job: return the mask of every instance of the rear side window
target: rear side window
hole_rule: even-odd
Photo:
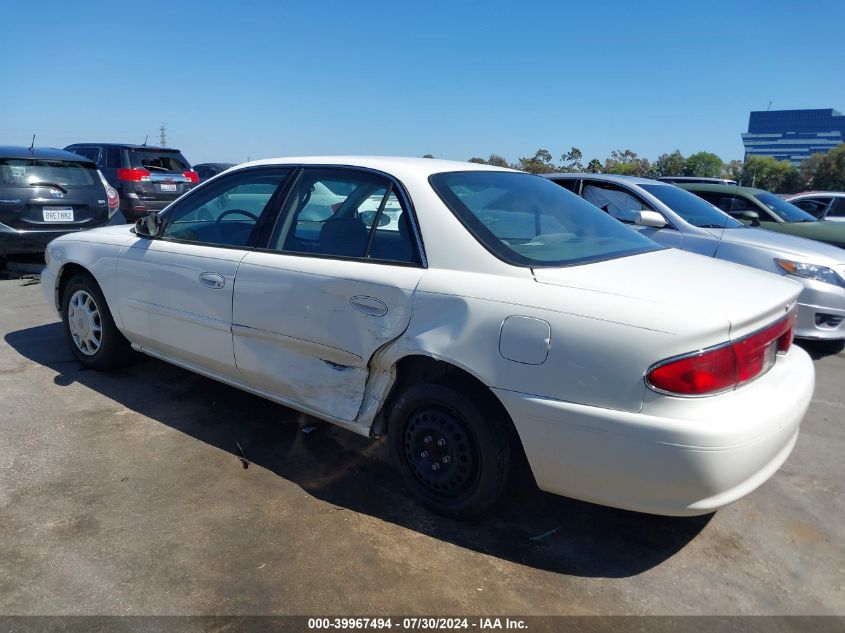
[[[645,236],[628,228],[591,204],[547,179],[527,174],[495,171],[468,171],[435,174],[428,179],[435,191],[466,228],[486,249],[507,263],[528,267],[540,266],[555,267],[609,259],[658,250],[662,248]]]
[[[0,186],[9,187],[25,187],[40,183],[51,185],[58,185],[70,187],[81,187],[91,185],[98,181],[96,170],[90,163],[42,159],[0,159]]]
[[[72,152],[89,159],[92,161],[97,162],[100,150],[96,147],[78,147],[67,151]]]
[[[181,173],[189,169],[189,162],[178,152],[165,152],[153,150],[139,149],[134,149],[129,151],[131,164],[133,168],[138,168],[145,169],[151,172],[176,172]]]
[[[114,169],[122,167],[122,163],[120,154],[121,152],[120,148],[114,147],[110,147],[106,149],[105,167]]]
[[[390,180],[378,174],[350,170],[310,169],[305,171],[288,197],[288,202],[282,214],[283,219],[271,241],[270,248],[287,253],[319,256],[342,257],[400,263],[419,264],[420,260],[416,247],[409,217]]]

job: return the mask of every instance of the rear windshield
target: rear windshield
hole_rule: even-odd
[[[646,191],[658,199],[689,223],[700,228],[746,228],[744,225],[696,195],[673,185],[639,185]]]
[[[786,222],[816,222],[817,219],[793,204],[784,200],[777,196],[767,192],[753,195],[767,207]]]
[[[190,168],[188,161],[178,152],[167,152],[152,150],[134,149],[129,151],[130,160],[132,167],[145,169],[151,172],[173,172],[182,173]]]
[[[92,164],[72,161],[43,159],[10,159],[0,159],[0,187],[24,187],[40,183],[74,187],[91,185],[98,181],[96,169]]]
[[[477,240],[491,252],[502,260],[515,265],[537,267],[555,267],[626,256],[661,249],[655,242],[626,226],[584,200],[549,180],[528,174],[503,172],[469,171],[434,174],[429,179],[431,185],[443,201]]]

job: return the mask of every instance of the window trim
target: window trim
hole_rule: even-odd
[[[300,164],[278,166],[296,168],[296,172],[285,192],[280,204],[274,210],[274,219],[267,222],[266,231],[259,236],[260,245],[253,247],[253,251],[278,255],[350,261],[427,269],[428,263],[414,205],[403,184],[391,174],[372,168],[350,165],[326,164]],[[269,247],[270,241],[283,220],[282,212],[286,207],[290,196],[306,170],[325,170],[347,171],[372,174],[387,179],[391,184],[392,192],[396,194],[403,208],[403,212],[408,214],[413,241],[412,245],[419,257],[419,263],[371,258],[313,253],[290,252]]]

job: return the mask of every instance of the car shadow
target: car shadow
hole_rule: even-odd
[[[58,373],[53,380],[59,387],[79,382],[130,409],[234,455],[232,468],[241,468],[240,457],[294,483],[314,497],[341,508],[366,514],[462,547],[543,570],[585,577],[624,577],[639,574],[667,560],[686,545],[707,525],[713,515],[683,518],[660,517],[618,510],[547,494],[538,489],[525,463],[518,464],[504,499],[487,516],[467,522],[455,522],[427,512],[407,495],[388,462],[386,441],[365,438],[239,390],[153,359],[143,359],[128,368],[109,373],[82,370],[67,348],[59,322],[11,332],[4,340],[21,355]]]
[[[796,339],[795,343],[807,352],[813,360],[819,360],[826,357],[836,355],[845,350],[845,340],[826,341],[804,340]]]

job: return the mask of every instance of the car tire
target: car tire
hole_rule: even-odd
[[[500,414],[481,397],[467,397],[466,392],[443,384],[426,382],[410,386],[401,393],[391,410],[388,423],[388,441],[391,458],[405,485],[424,506],[435,513],[455,519],[471,518],[488,510],[501,496],[509,477],[511,458],[509,435]]]
[[[104,370],[115,368],[125,364],[131,359],[132,351],[130,344],[118,329],[115,324],[105,299],[96,281],[88,275],[76,275],[65,286],[62,297],[62,316],[65,335],[69,346],[77,360],[87,369]]]

